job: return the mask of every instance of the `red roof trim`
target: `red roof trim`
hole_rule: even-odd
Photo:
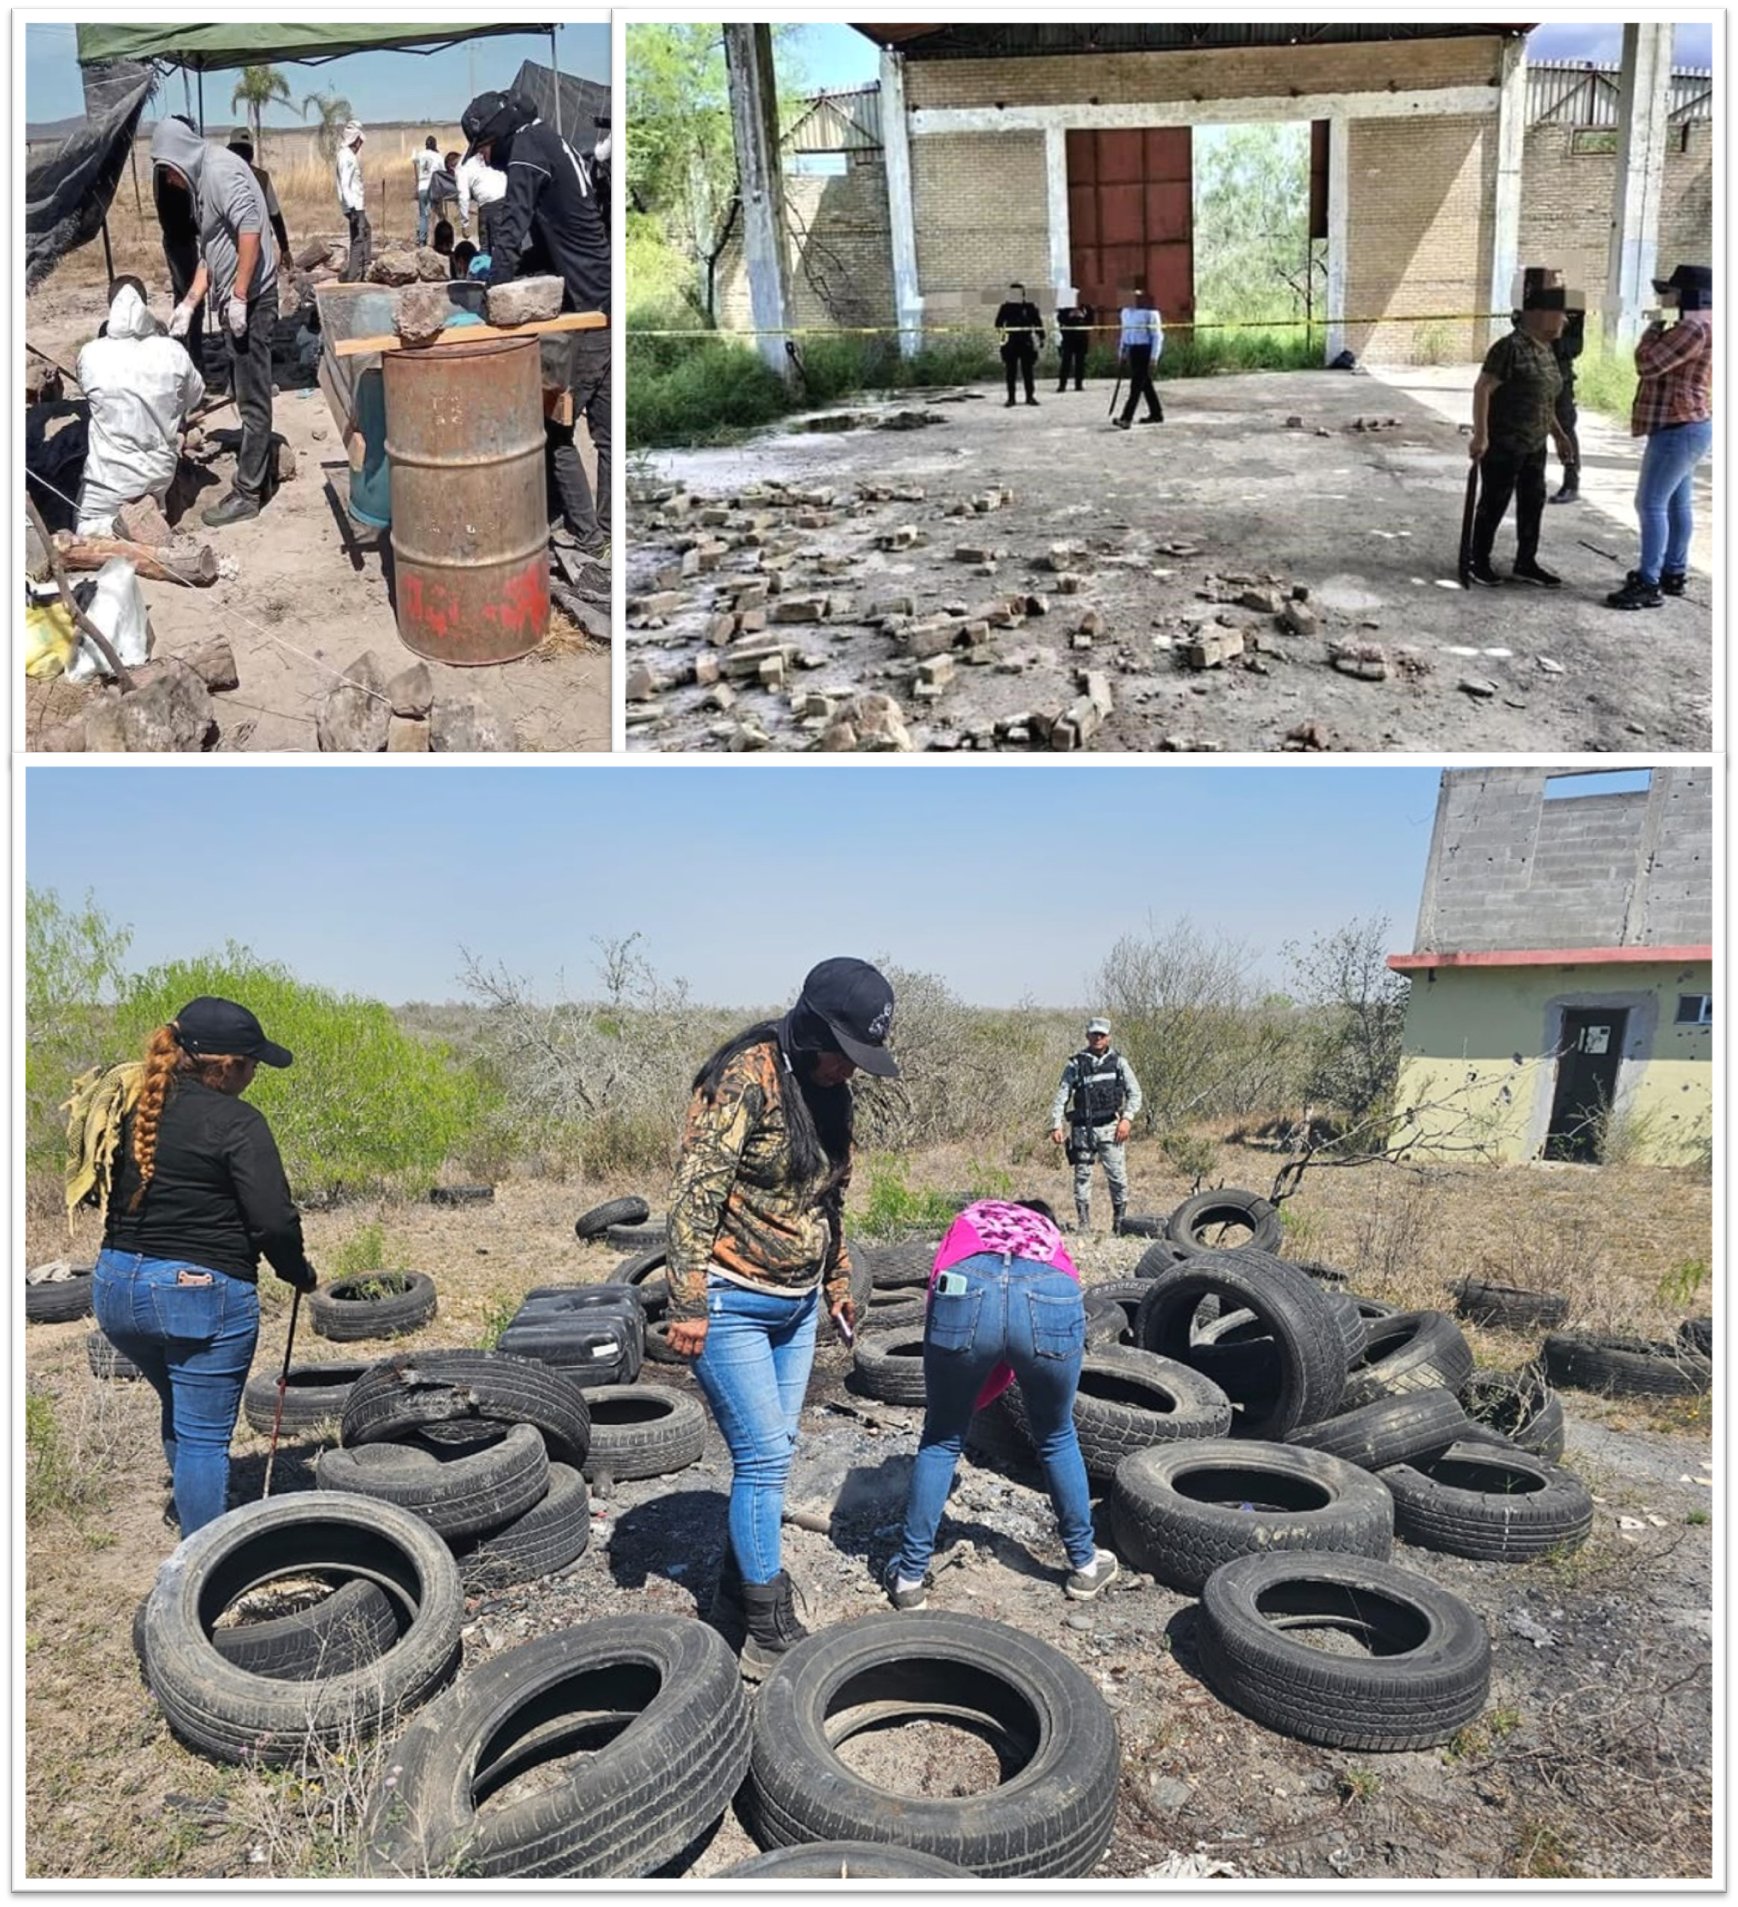
[[[1688,946],[1631,946],[1578,949],[1516,950],[1434,953],[1403,953],[1388,955],[1387,966],[1398,972],[1446,968],[1652,964],[1681,965],[1712,962],[1712,945]]]

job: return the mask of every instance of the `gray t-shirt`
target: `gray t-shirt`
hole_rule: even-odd
[[[248,290],[251,299],[274,292],[278,274],[277,250],[264,197],[251,167],[238,154],[209,144],[177,118],[161,121],[152,137],[152,162],[172,166],[193,185],[201,255],[209,270],[211,296],[220,303],[231,295],[238,263],[238,240],[243,233],[256,232],[260,240],[260,261]]]

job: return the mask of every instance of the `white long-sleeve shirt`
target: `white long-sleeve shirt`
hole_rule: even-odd
[[[496,203],[505,197],[507,186],[507,173],[490,165],[479,155],[474,155],[461,163],[456,174],[461,224],[469,224],[473,202],[479,207]]]
[[[346,212],[365,210],[364,184],[358,155],[352,146],[340,145],[336,163],[336,179],[340,208]]]
[[[425,147],[417,150],[412,157],[418,196],[428,196],[434,172],[439,169],[441,163],[440,154]]]

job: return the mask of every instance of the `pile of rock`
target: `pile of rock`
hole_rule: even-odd
[[[322,752],[394,753],[441,752],[501,752],[516,749],[517,739],[476,696],[438,696],[428,665],[417,661],[388,679],[376,655],[368,650],[347,667],[322,699],[316,714],[317,745]]]

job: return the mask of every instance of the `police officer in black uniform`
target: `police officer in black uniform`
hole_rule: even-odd
[[[1027,299],[1024,285],[1016,282],[1009,285],[1009,298],[1003,302],[996,313],[995,326],[1001,338],[1001,356],[1005,371],[1007,391],[1006,408],[1016,406],[1016,377],[1023,379],[1026,405],[1037,406],[1034,390],[1034,366],[1044,340],[1043,321],[1037,307]]]
[[[1060,357],[1058,394],[1066,392],[1071,371],[1076,392],[1083,390],[1083,378],[1090,338],[1090,329],[1094,322],[1094,308],[1080,300],[1078,289],[1071,286],[1065,292],[1066,304],[1057,312],[1057,321]]]

